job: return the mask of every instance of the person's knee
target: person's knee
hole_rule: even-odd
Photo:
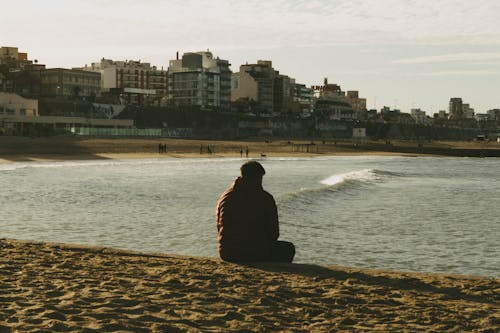
[[[290,242],[289,241],[287,245],[288,247],[288,251],[290,255],[290,262],[293,261],[294,255],[295,257],[296,250],[294,244]]]
[[[292,254],[292,259],[293,257],[294,256],[296,251],[295,246],[293,243],[289,242],[289,245],[290,251]]]

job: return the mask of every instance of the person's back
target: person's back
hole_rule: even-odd
[[[252,161],[244,164],[241,169],[243,175],[235,180],[230,188],[221,195],[217,206],[216,219],[219,241],[219,252],[221,259],[229,261],[259,261],[270,260],[291,262],[295,251],[292,243],[277,241],[279,234],[278,214],[275,202],[272,196],[262,188],[262,177],[265,173],[263,168],[258,162]]]

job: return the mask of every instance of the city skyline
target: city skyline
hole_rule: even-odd
[[[5,3],[0,14],[1,45],[17,47],[48,67],[80,67],[105,57],[117,60],[132,59],[167,68],[169,60],[174,59],[177,51],[181,53],[209,49],[217,56],[229,60],[233,72],[238,71],[240,64],[256,62],[260,59],[271,60],[274,67],[282,73],[308,85],[319,85],[326,76],[331,83],[337,83],[345,90],[360,90],[360,96],[368,98],[367,107],[379,109],[385,105],[407,112],[412,108],[421,108],[431,115],[439,110],[447,110],[450,97],[460,97],[480,114],[500,106],[500,27],[497,22],[500,17],[500,4],[493,0],[483,0],[468,4],[455,0],[447,0],[434,3],[418,0],[402,3],[396,0],[368,1],[301,1],[297,0],[260,2],[212,1],[210,6],[201,1],[170,1],[166,3],[156,0],[138,2],[107,0],[45,1],[46,9],[41,9],[34,0],[21,3]],[[30,22],[24,26],[18,22]]]

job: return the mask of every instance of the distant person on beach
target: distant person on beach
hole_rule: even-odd
[[[255,161],[249,161],[240,166],[241,176],[234,181],[229,189],[224,192],[219,199],[216,211],[216,222],[218,233],[218,248],[221,259],[234,262],[257,261],[292,262],[296,250],[292,243],[284,241],[278,241],[279,233],[278,212],[273,196],[264,190],[262,186],[262,179],[265,173],[263,166]]]

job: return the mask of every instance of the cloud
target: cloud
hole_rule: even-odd
[[[458,62],[474,62],[483,61],[500,60],[500,52],[470,52],[468,53],[458,53],[429,56],[400,59],[392,61],[393,64],[424,64],[435,63]]]
[[[441,0],[437,1],[419,0],[271,0],[213,0],[209,1],[193,0],[142,0],[80,0],[76,1],[46,0],[46,6],[52,10],[40,14],[38,1],[26,0],[22,2],[8,2],[2,8],[0,19],[7,26],[18,26],[19,16],[8,13],[22,13],[24,21],[31,22],[30,27],[37,26],[42,30],[44,38],[50,43],[50,37],[56,35],[65,42],[89,39],[89,35],[98,40],[132,44],[152,45],[160,40],[165,44],[175,44],[179,47],[191,47],[199,45],[214,48],[268,48],[279,47],[322,46],[344,44],[452,44],[470,45],[477,44],[500,45],[500,27],[498,20],[500,0],[477,0],[469,2],[461,0]],[[9,35],[19,35],[31,39],[32,29],[10,30]],[[71,24],[55,25],[62,20],[68,20]]]
[[[500,71],[480,70],[452,70],[448,71],[437,71],[435,72],[421,73],[417,75],[421,76],[485,76],[500,75]]]

